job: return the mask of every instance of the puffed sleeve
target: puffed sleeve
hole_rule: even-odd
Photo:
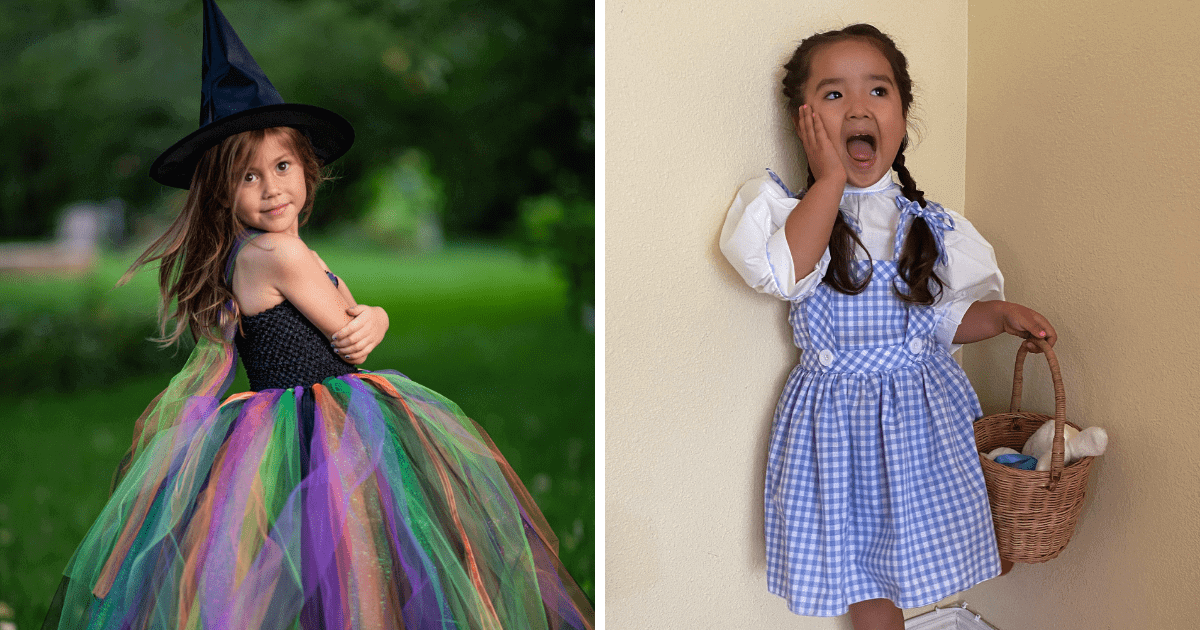
[[[812,271],[798,282],[795,277],[794,261],[783,228],[787,218],[797,203],[797,199],[791,198],[779,184],[765,176],[750,181],[742,186],[729,209],[720,237],[721,251],[746,282],[756,290],[782,299],[795,301],[805,299],[815,291],[830,261],[828,248]]]
[[[945,233],[945,244],[948,260],[947,265],[938,267],[936,271],[945,284],[942,295],[935,307],[939,320],[935,338],[951,352],[957,351],[961,344],[953,344],[953,339],[966,311],[976,301],[1003,299],[1003,277],[998,267],[992,246],[983,238],[970,222],[959,213],[947,210],[954,221],[954,229]]]

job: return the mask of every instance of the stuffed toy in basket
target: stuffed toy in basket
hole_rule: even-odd
[[[1054,435],[1050,469],[1046,471],[1022,470],[1001,465],[980,454],[1001,559],[1012,562],[1033,563],[1044,562],[1057,556],[1069,541],[1081,511],[1093,456],[1088,456],[1064,466],[1064,426],[1080,427],[1065,420],[1065,396],[1057,358],[1047,341],[1032,338],[1044,353],[1049,364],[1055,392],[1055,413],[1054,417],[1020,410],[1024,361],[1028,351],[1024,342],[1020,344],[1015,364],[1012,396],[1008,412],[985,416],[974,424],[977,449],[983,454],[1002,446],[1020,450],[1030,436],[1048,421],[1054,421]]]

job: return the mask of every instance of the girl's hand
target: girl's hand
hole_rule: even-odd
[[[1002,309],[1002,324],[1004,332],[1023,338],[1032,337],[1038,337],[1044,339],[1052,348],[1056,342],[1057,336],[1053,327],[1044,316],[1030,308],[1012,302],[1002,302],[1006,306]],[[1037,353],[1043,352],[1039,346],[1031,341],[1026,341],[1025,346],[1029,351]]]
[[[380,307],[374,307],[360,304],[346,309],[346,314],[353,318],[351,322],[334,334],[331,343],[336,352],[352,365],[360,365],[365,362],[369,354],[383,339],[389,327],[390,322],[385,310]]]
[[[831,140],[820,117],[807,105],[801,105],[797,121],[797,130],[803,146],[810,170],[817,181],[828,178],[837,183],[839,190],[845,184],[846,176],[845,168],[835,146]]]
[[[958,344],[971,343],[993,337],[1004,332],[1023,338],[1034,337],[1043,338],[1051,347],[1056,343],[1057,335],[1053,327],[1043,315],[1022,305],[1010,302],[997,300],[974,302],[964,315],[953,341]],[[1026,348],[1032,352],[1041,352],[1040,348],[1032,342],[1026,342]]]
[[[795,278],[802,278],[811,273],[821,259],[827,247],[833,225],[837,216],[847,177],[845,167],[820,118],[807,104],[799,108],[796,121],[797,133],[802,142],[809,168],[814,178],[814,182],[789,214],[785,224],[785,237],[792,255]]]

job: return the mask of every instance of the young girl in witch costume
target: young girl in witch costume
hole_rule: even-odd
[[[1002,280],[991,247],[963,217],[925,199],[905,165],[907,115],[913,99],[906,59],[891,39],[870,25],[859,24],[805,38],[785,67],[783,91],[809,166],[808,189],[793,196],[774,173],[744,185],[731,207],[721,235],[721,249],[749,285],[789,302],[795,344],[804,351],[777,404],[769,447],[765,491],[765,523],[768,587],[800,615],[833,616],[849,612],[855,629],[903,629],[902,608],[927,605],[999,574],[1001,567],[971,423],[982,415],[974,390],[949,352],[957,345],[1008,333],[1056,342],[1055,330],[1040,313],[1003,299]]]
[[[113,495],[70,561],[44,628],[238,628],[471,629],[592,628],[592,608],[556,557],[556,541],[527,492],[484,432],[448,400],[393,371],[368,372],[356,369],[385,335],[389,320],[381,308],[357,304],[349,290],[298,237],[298,229],[311,209],[322,166],[345,153],[354,136],[346,120],[322,108],[284,103],[213,3],[206,0],[202,127],[166,151],[150,169],[155,180],[189,190],[183,210],[171,228],[132,267],[159,259],[164,311],[174,301],[172,343],[188,329],[198,342],[186,365],[137,422],[131,451],[118,469]],[[240,354],[253,390],[223,398]]]

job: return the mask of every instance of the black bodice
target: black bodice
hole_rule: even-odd
[[[248,376],[251,389],[255,391],[278,388],[286,389],[298,386],[308,387],[327,378],[357,372],[357,368],[343,361],[336,353],[322,332],[298,311],[291,303],[286,301],[255,315],[242,317],[241,330],[235,337],[236,346]]]

